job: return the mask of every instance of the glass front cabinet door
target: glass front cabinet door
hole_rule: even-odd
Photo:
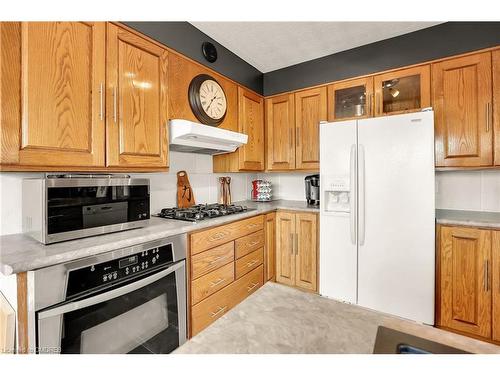
[[[375,116],[381,116],[419,111],[423,108],[430,107],[430,65],[425,65],[381,74],[374,77],[375,100]]]
[[[373,89],[373,77],[362,78],[350,80],[332,84],[328,86],[328,120],[333,121],[372,117]]]

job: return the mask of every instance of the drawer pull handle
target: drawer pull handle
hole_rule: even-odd
[[[227,306],[222,307],[218,306],[218,310],[214,312],[212,312],[210,313],[212,318],[213,318],[222,313],[227,309]]]
[[[212,241],[214,241],[222,239],[225,237],[225,233],[221,232],[219,232],[211,236],[209,240]]]
[[[215,258],[214,257],[214,261],[213,259],[209,264],[210,265],[212,265],[220,261],[225,259],[228,256],[219,256]]]
[[[256,288],[258,285],[259,287],[259,283],[252,283],[251,285],[247,287],[247,291],[249,292]]]
[[[261,241],[257,240],[255,241],[254,241],[248,244],[248,245],[246,246],[251,247],[258,244],[258,243]]]
[[[247,267],[250,267],[257,263],[259,260],[257,259],[255,259],[247,263]]]
[[[250,224],[246,227],[249,229],[253,229],[253,228],[257,227],[257,224]]]
[[[225,281],[227,279],[221,278],[219,280],[212,282],[211,283],[211,288],[215,287],[219,285]]]

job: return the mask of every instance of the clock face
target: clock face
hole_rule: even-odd
[[[223,89],[213,77],[205,74],[201,74],[193,78],[190,84],[188,94],[189,102],[194,115],[204,124],[215,126],[219,125],[224,120],[227,110],[227,100]]]
[[[199,94],[201,105],[205,113],[211,118],[215,120],[219,120],[224,117],[227,107],[226,97],[222,88],[215,80],[207,79],[201,83]]]

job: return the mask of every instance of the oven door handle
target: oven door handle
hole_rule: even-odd
[[[132,283],[110,291],[100,294],[81,300],[69,303],[38,313],[39,320],[60,315],[87,307],[115,298],[134,291],[155,282],[169,274],[179,269],[184,266],[185,261],[183,260],[161,271]]]

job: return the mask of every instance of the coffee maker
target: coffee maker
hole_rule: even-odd
[[[306,200],[308,205],[312,205],[316,206],[320,204],[320,177],[318,173],[314,175],[310,175],[305,177],[305,186]]]

